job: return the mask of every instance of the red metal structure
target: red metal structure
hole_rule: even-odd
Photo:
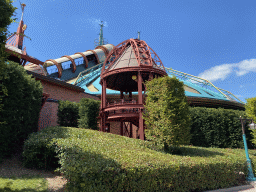
[[[144,101],[145,95],[142,93],[146,91],[145,82],[151,79],[167,75],[164,67],[160,59],[154,51],[147,45],[145,41],[137,39],[129,39],[116,46],[110,53],[104,63],[102,68],[100,84],[102,85],[101,108],[100,114],[101,120],[101,131],[109,132],[111,128],[107,122],[116,121],[120,122],[120,134],[132,137],[132,126],[136,125],[138,134],[136,137],[142,140],[145,140],[144,131],[144,122],[142,118],[142,114],[144,109]],[[120,100],[111,103],[107,103],[106,96],[106,88],[120,91]],[[129,99],[124,98],[124,92],[129,93]],[[138,92],[138,97],[133,97],[132,92]]]
[[[26,62],[28,61],[35,64],[40,65],[38,64],[43,65],[43,62],[39,60],[28,55],[27,56],[26,47],[23,48],[23,45],[24,33],[27,27],[27,25],[23,23],[23,17],[25,4],[21,4],[22,12],[22,16],[17,29],[17,32],[10,36],[6,41],[6,46],[5,44],[6,49],[6,53],[7,52],[11,54],[8,59],[18,63],[22,65],[23,66],[25,66]],[[18,57],[19,55],[20,57],[20,58]]]

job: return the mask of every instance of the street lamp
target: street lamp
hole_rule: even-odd
[[[244,127],[244,123],[245,124],[247,120],[251,121],[251,124],[249,124],[249,128],[254,130],[256,127],[256,123],[255,125],[252,119],[242,119],[241,115],[240,117],[240,120],[242,125],[242,129],[243,137],[244,144],[246,156],[247,161],[248,173],[247,181],[256,181],[256,177],[255,179],[252,168],[251,161],[249,157],[248,149],[246,139]]]

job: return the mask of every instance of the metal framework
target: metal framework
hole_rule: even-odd
[[[97,74],[103,65],[103,62],[95,66],[91,67],[90,68],[79,73],[79,74],[76,79],[74,83],[74,85],[76,85],[83,81],[87,81],[85,80],[90,77],[94,77],[95,79],[94,75]],[[87,84],[86,82],[85,84]]]
[[[144,122],[142,115],[144,108],[144,97],[142,92],[146,90],[144,82],[159,76],[163,76],[167,75],[164,67],[160,59],[157,55],[144,41],[136,39],[129,39],[116,46],[110,53],[104,63],[102,68],[100,84],[102,85],[101,106],[100,116],[101,118],[101,131],[105,131],[111,129],[111,127],[107,126],[107,121],[120,121],[120,134],[132,137],[133,133],[133,126],[137,126],[138,138],[142,140],[145,140],[144,131]],[[114,103],[107,103],[106,98],[106,88],[120,91],[120,100],[115,100]],[[133,99],[132,92],[138,92],[138,100]],[[129,97],[127,101],[124,97],[124,92],[129,92]],[[132,65],[127,64],[126,60],[133,60]],[[122,58],[126,58],[123,61]],[[129,50],[132,52],[127,52]]]
[[[23,66],[25,66],[26,62],[28,61],[35,64],[40,65],[38,64],[43,65],[43,64],[44,63],[39,60],[28,55],[27,56],[26,48],[27,47],[23,46],[24,35],[25,37],[24,33],[27,27],[26,23],[24,26],[23,18],[24,12],[24,7],[27,6],[23,3],[22,5],[21,3],[22,14],[20,22],[16,32],[9,37],[7,38],[5,47],[6,52],[10,53],[11,55],[9,59],[18,62]]]
[[[71,62],[73,67],[72,70],[73,68],[72,72],[74,73],[76,70],[76,65],[74,61],[74,59],[73,59],[69,56],[68,55],[65,55],[61,57],[67,57]]]
[[[205,86],[209,86],[213,88],[223,95],[226,98],[230,100],[232,100],[234,98],[238,101],[242,103],[245,103],[243,102],[230,92],[223,89],[219,88],[215,86],[208,80],[195,76],[182,72],[175,70],[171,68],[166,68],[166,70],[169,74],[177,76],[175,75],[177,75],[181,78],[188,79],[192,81],[198,82],[197,83],[198,85]],[[224,92],[226,93],[223,93]]]

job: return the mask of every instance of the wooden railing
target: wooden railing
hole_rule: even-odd
[[[116,100],[112,102],[107,102],[107,107],[119,105],[130,104],[137,104],[139,103],[135,100],[131,100],[119,99],[121,100]]]
[[[124,109],[112,110],[107,112],[107,115],[113,115],[122,114],[137,113],[138,114],[140,109],[138,108],[131,108],[129,109]]]

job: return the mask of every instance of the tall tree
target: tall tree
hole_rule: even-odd
[[[0,156],[9,156],[13,154],[18,148],[22,146],[24,142],[27,138],[30,133],[37,131],[38,127],[38,122],[41,105],[43,88],[40,81],[37,81],[29,75],[28,75],[23,66],[21,66],[17,63],[8,60],[9,64],[5,67],[6,78],[3,79],[3,83],[6,87],[8,91],[8,95],[3,97],[3,111],[0,111],[0,122],[6,121],[6,124],[0,124]]]
[[[3,79],[6,78],[5,67],[6,69],[6,61],[8,56],[5,50],[5,45],[7,37],[7,36],[9,33],[7,29],[8,26],[13,22],[15,22],[16,18],[15,19],[11,18],[14,14],[14,11],[18,8],[13,7],[12,2],[14,1],[8,0],[0,0],[0,45],[0,111],[3,110],[3,105],[2,101],[3,97],[8,95],[8,91],[4,84],[3,83]],[[5,122],[1,122],[0,120],[0,124]]]
[[[147,140],[151,140],[157,145],[161,145],[167,149],[173,146],[177,146],[185,144],[189,144],[191,136],[190,135],[190,123],[191,125],[189,110],[183,86],[183,82],[179,81],[176,77],[171,78],[168,76],[155,79],[146,82],[147,94],[145,109],[143,116],[146,126],[145,133]]]

